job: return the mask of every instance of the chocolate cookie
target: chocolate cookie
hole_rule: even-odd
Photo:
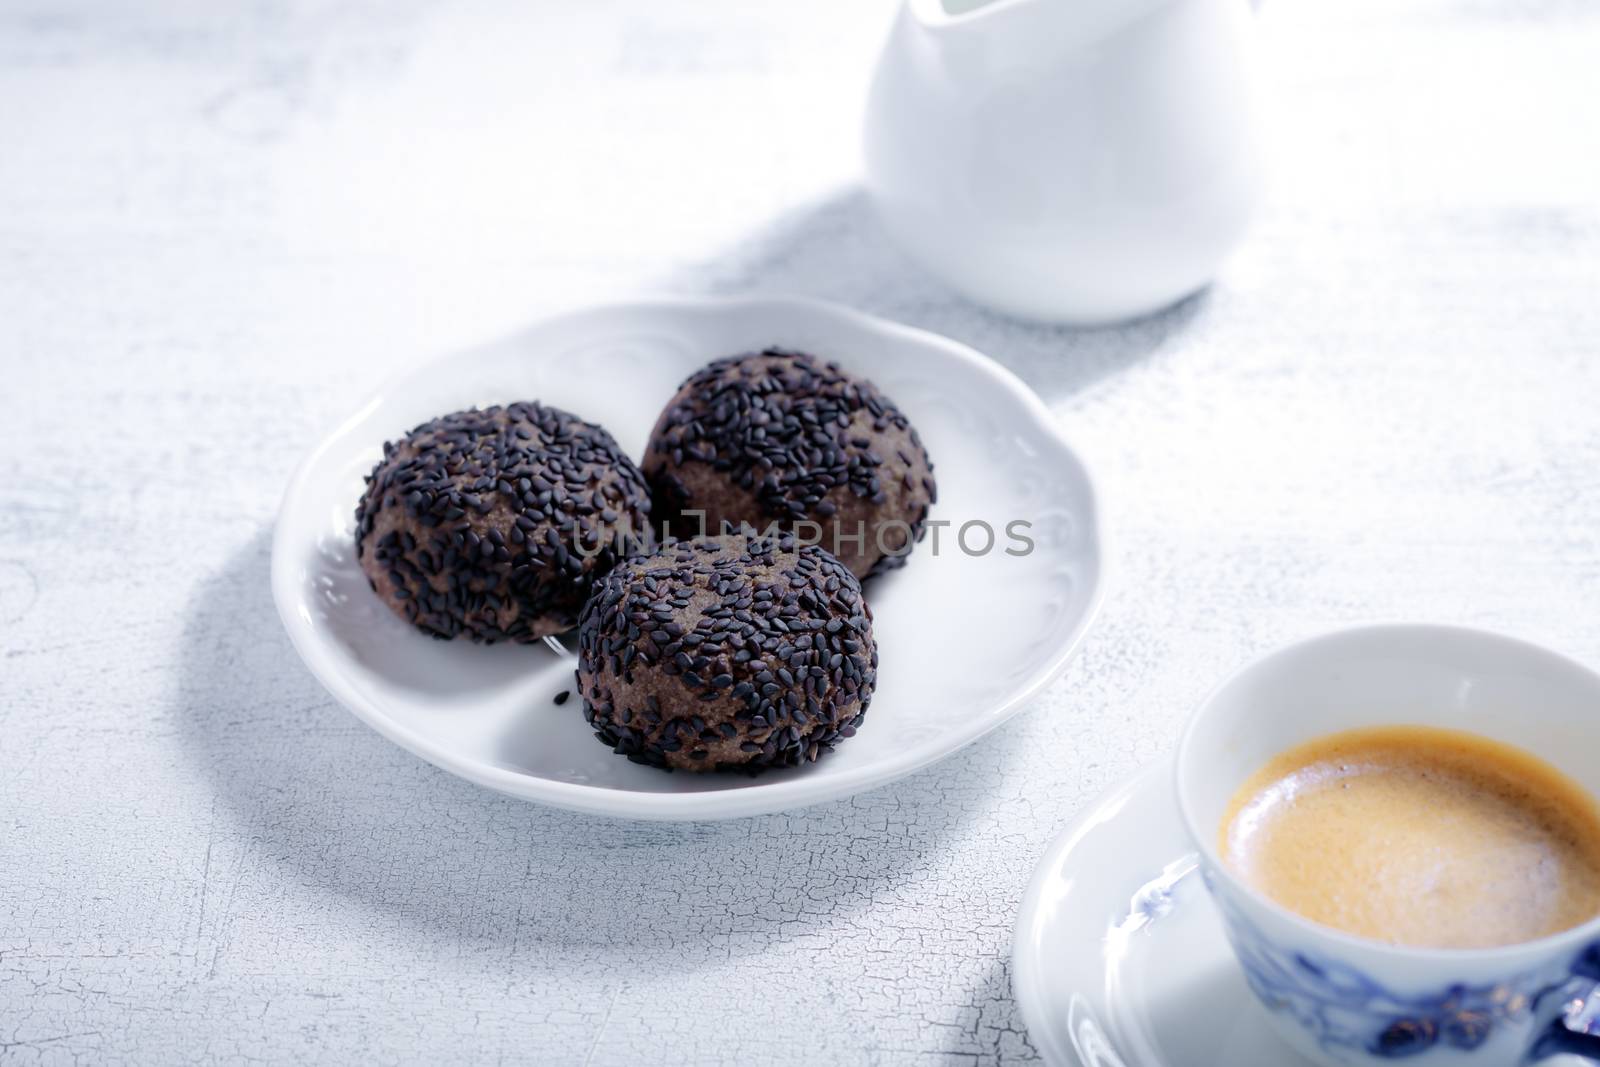
[[[715,361],[688,378],[661,414],[652,433],[642,467],[654,495],[654,521],[682,539],[746,524],[763,531],[773,523],[833,552],[859,578],[902,565],[921,533],[937,492],[930,459],[910,421],[871,383],[806,353],[774,349]]]
[[[855,732],[872,698],[878,659],[868,609],[852,572],[820,547],[800,544],[790,535],[757,538],[729,535],[665,544],[650,555],[626,559],[597,584],[578,625],[578,681],[585,714],[600,740],[635,762],[698,771],[784,767],[812,760]]]
[[[568,413],[532,401],[453,413],[420,425],[398,442],[387,443],[356,511],[358,560],[374,591],[400,616],[436,638],[529,642],[573,628],[593,582],[610,570],[630,543],[649,543],[648,491],[640,473],[607,432]]]

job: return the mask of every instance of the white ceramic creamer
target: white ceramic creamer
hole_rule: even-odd
[[[1039,320],[1085,324],[1120,320],[1159,309],[1205,286],[1243,231],[1258,196],[1259,170],[1251,102],[1249,0],[906,0],[876,70],[865,127],[867,186],[888,228],[916,260],[965,296],[1006,313]]]

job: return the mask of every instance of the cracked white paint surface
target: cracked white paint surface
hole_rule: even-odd
[[[1278,157],[1272,203],[1221,286],[1176,310],[1126,329],[1078,333],[1007,324],[949,298],[896,256],[852,190],[859,100],[890,3],[410,3],[96,4],[83,0],[5,0],[0,13],[0,1062],[389,1062],[987,1064],[1034,1059],[1008,990],[1009,926],[1031,867],[1050,839],[1100,788],[1169,749],[1179,720],[1219,675],[1256,651],[1327,626],[1377,618],[1433,618],[1505,628],[1600,663],[1600,128],[1593,120],[1600,9],[1584,0],[1313,0],[1267,5],[1268,99]],[[299,455],[393,366],[514,329],[545,311],[639,291],[754,290],[825,296],[955,335],[1012,366],[1053,405],[1109,490],[1118,568],[1108,607],[1067,676],[1023,715],[972,748],[900,784],[810,811],[712,826],[629,825],[547,811],[471,788],[393,748],[333,704],[296,661],[268,603],[266,548],[278,495]]]

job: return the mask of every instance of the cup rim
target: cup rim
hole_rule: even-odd
[[[1216,834],[1201,834],[1187,800],[1187,752],[1200,726],[1221,696],[1253,672],[1286,655],[1336,639],[1385,633],[1434,634],[1450,640],[1479,639],[1510,646],[1519,652],[1530,653],[1583,675],[1600,696],[1600,672],[1573,658],[1531,641],[1480,628],[1450,624],[1414,622],[1383,622],[1331,629],[1269,649],[1235,668],[1214,686],[1189,716],[1180,735],[1174,758],[1174,793],[1181,820],[1204,865],[1235,892],[1299,929],[1336,945],[1408,960],[1494,962],[1554,951],[1566,944],[1600,937],[1600,913],[1575,926],[1536,939],[1482,948],[1448,948],[1398,945],[1358,935],[1312,920],[1272,899],[1228,870],[1212,841]],[[1600,805],[1600,795],[1585,789]]]

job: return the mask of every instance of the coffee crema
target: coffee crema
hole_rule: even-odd
[[[1461,731],[1407,726],[1360,729],[1316,739],[1278,755],[1239,788],[1222,822],[1219,845],[1224,862],[1240,878],[1279,904],[1315,922],[1379,941],[1412,947],[1479,948],[1521,943],[1569,929],[1600,914],[1600,809],[1585,790],[1548,763],[1513,746]]]

